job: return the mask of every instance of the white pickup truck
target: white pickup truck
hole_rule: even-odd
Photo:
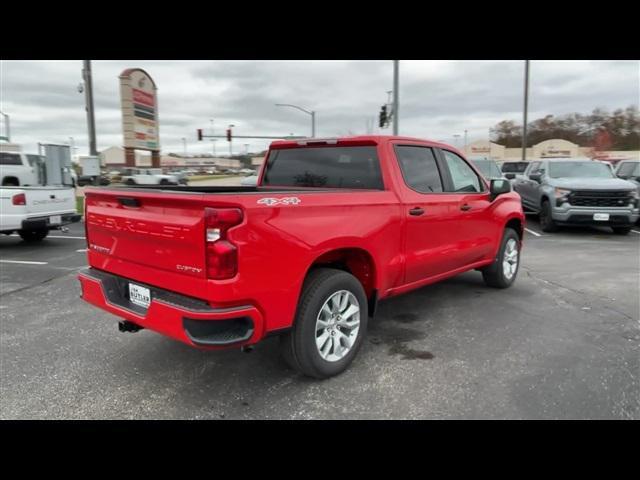
[[[50,230],[59,229],[65,225],[80,221],[81,215],[77,213],[76,208],[75,192],[73,188],[63,186],[57,187],[48,186],[36,187],[4,187],[0,188],[0,232],[7,235],[17,232],[24,241],[31,242],[40,241],[45,238]]]
[[[0,144],[0,185],[5,186],[36,185],[38,184],[36,171],[29,158],[30,156],[19,151],[9,151],[6,144]]]
[[[122,182],[127,185],[179,185],[179,179],[177,175],[165,174],[162,173],[162,169],[158,168],[126,168],[122,178]]]

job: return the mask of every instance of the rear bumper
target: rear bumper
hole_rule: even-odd
[[[24,230],[31,230],[54,229],[61,226],[73,223],[79,222],[81,218],[81,214],[71,213],[61,214],[61,224],[50,224],[50,216],[35,217],[24,219],[21,223],[21,228]]]
[[[129,301],[128,292],[129,279],[91,268],[80,272],[78,277],[82,288],[81,298],[87,302],[141,327],[149,329],[196,347],[211,348],[233,347],[256,343],[263,336],[263,318],[256,306],[246,305],[224,308],[214,308],[204,301],[135,281],[130,282],[151,289],[151,302],[148,308],[141,307]]]

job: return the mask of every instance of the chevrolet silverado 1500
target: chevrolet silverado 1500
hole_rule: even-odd
[[[281,352],[290,365],[307,375],[322,378],[340,373],[349,365],[361,346],[378,301],[476,268],[490,287],[507,288],[514,282],[519,268],[524,222],[520,199],[504,178],[488,182],[453,146],[412,138],[379,136],[272,142],[256,186],[232,187],[161,186],[126,188],[87,188],[85,206],[89,267],[79,275],[84,300],[121,318],[120,330],[133,332],[145,327],[197,347],[213,349],[232,346],[246,349],[267,336],[280,335]]]

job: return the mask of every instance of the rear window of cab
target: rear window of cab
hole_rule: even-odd
[[[262,184],[264,186],[282,186],[361,189],[384,189],[378,155],[376,146],[348,146],[328,147],[320,146],[314,147],[279,149],[273,149],[269,154]]]

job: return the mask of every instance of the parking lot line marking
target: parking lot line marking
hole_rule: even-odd
[[[542,236],[541,234],[527,228],[525,228],[526,231],[536,236],[540,237]]]
[[[89,250],[87,249],[77,249],[76,252],[80,252],[81,253],[86,252]]]
[[[640,231],[632,230],[631,231],[637,234],[640,234]]]
[[[59,236],[49,235],[45,238],[55,238],[74,239],[81,239],[86,240],[86,237],[82,236]],[[18,236],[18,234],[11,234],[10,236],[14,237]]]
[[[0,263],[18,264],[39,265],[44,265],[48,264],[48,262],[28,261],[5,260],[4,260],[0,259]]]

